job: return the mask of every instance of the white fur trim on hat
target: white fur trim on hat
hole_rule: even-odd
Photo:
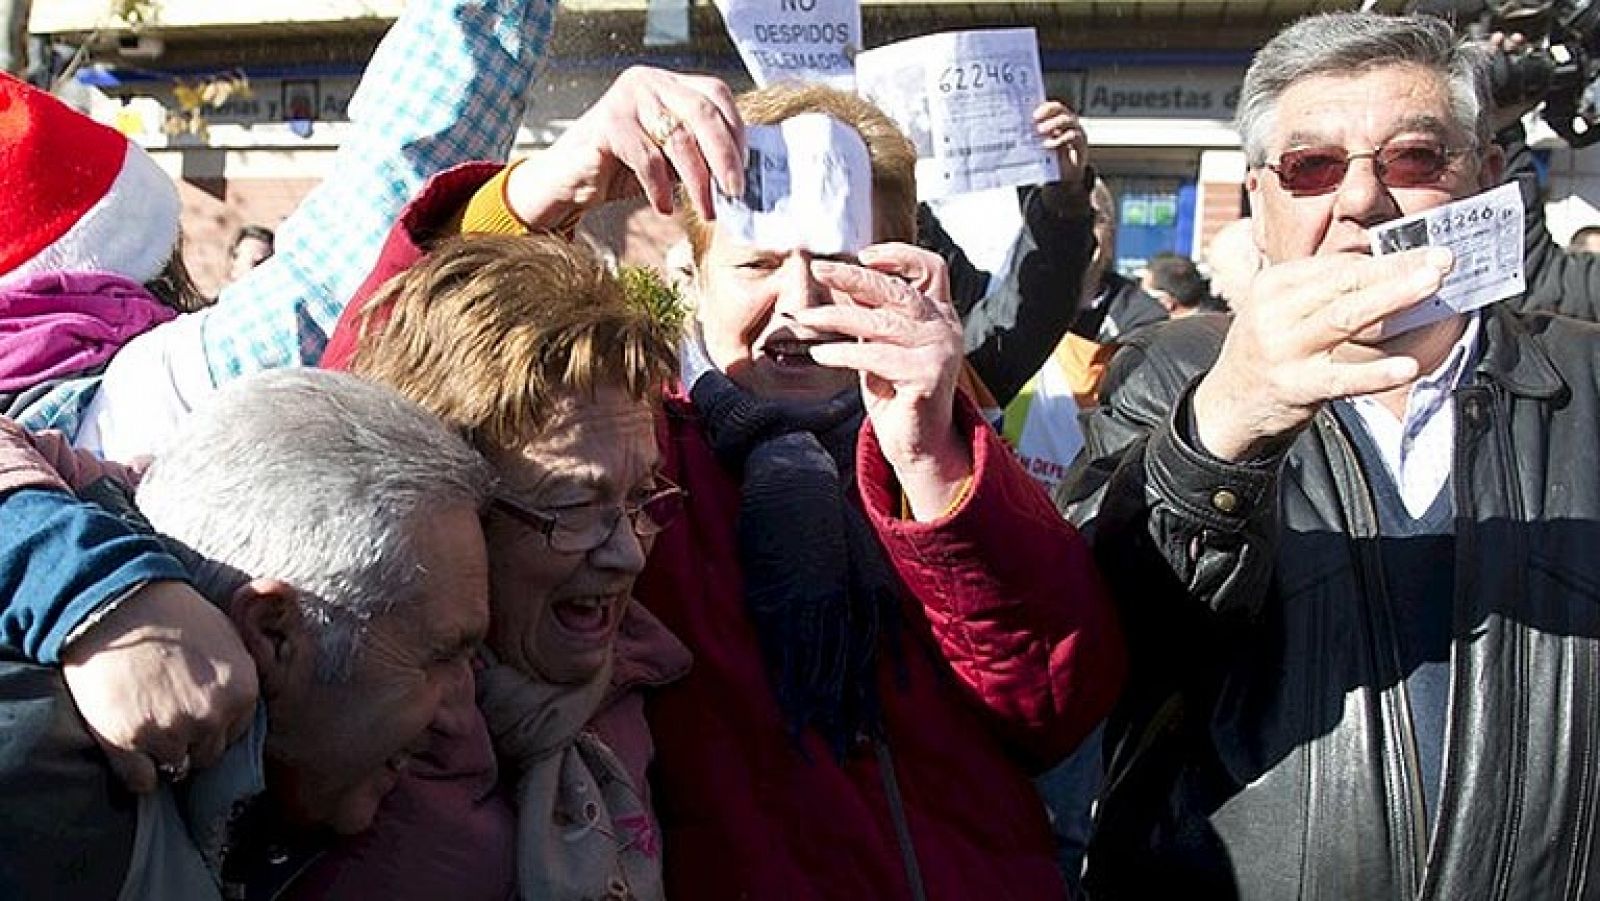
[[[44,272],[100,272],[120,275],[143,284],[158,275],[177,247],[182,206],[175,183],[142,148],[130,141],[119,173],[107,193],[58,239],[4,276],[3,282]]]

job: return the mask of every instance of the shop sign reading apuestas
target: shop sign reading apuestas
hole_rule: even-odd
[[[1085,73],[1078,101],[1082,114],[1091,117],[1232,119],[1238,103],[1242,73],[1234,70],[1199,71],[1180,69],[1159,69],[1140,71],[1092,71]]]

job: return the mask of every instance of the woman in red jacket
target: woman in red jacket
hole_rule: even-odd
[[[695,210],[706,210],[711,182],[739,189],[738,160],[723,159],[721,133],[815,111],[859,134],[870,157],[874,244],[854,255],[818,255],[806,246],[751,247],[702,215],[685,214],[694,253],[694,324],[658,430],[665,476],[688,492],[685,519],[658,539],[635,595],[691,648],[696,663],[686,678],[655,693],[648,710],[657,753],[651,782],[664,836],[667,897],[686,899],[917,899],[1050,898],[1064,895],[1043,813],[1028,775],[1061,759],[1110,708],[1124,676],[1122,638],[1085,546],[955,387],[963,350],[941,260],[909,245],[915,228],[914,150],[890,121],[863,100],[825,89],[784,85],[743,96],[737,111],[637,98],[623,106],[609,94],[534,165],[464,171],[437,180],[402,221],[407,233],[391,239],[391,265],[450,221],[515,223],[511,229],[569,226],[584,207],[642,187],[660,209],[663,181],[676,171]]]

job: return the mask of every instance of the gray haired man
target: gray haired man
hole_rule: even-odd
[[[1117,358],[1103,407],[1086,429],[1089,462],[1058,498],[1088,531],[1121,606],[1135,673],[1107,732],[1109,769],[1086,879],[1093,898],[1197,897],[1339,899],[1589,898],[1600,894],[1594,871],[1600,806],[1593,761],[1600,750],[1600,597],[1592,566],[1600,516],[1600,479],[1591,463],[1600,434],[1600,331],[1572,320],[1524,318],[1505,305],[1394,335],[1381,324],[1432,295],[1453,263],[1447,251],[1419,249],[1375,259],[1367,254],[1369,228],[1482,191],[1501,179],[1502,153],[1490,139],[1484,59],[1437,20],[1345,13],[1304,19],[1265,45],[1247,73],[1239,113],[1256,243],[1266,260],[1236,318],[1198,317],[1171,324],[1149,346]]]
[[[289,370],[254,376],[229,388],[188,423],[173,449],[155,461],[137,489],[137,509],[186,561],[196,588],[226,613],[254,664],[263,699],[253,726],[212,766],[189,773],[166,771],[167,783],[152,795],[125,796],[66,704],[65,685],[52,672],[13,661],[0,670],[0,768],[9,813],[0,819],[0,895],[22,897],[45,892],[74,897],[201,898],[269,896],[316,847],[319,832],[361,832],[431,728],[444,728],[450,707],[473,703],[469,656],[487,628],[487,563],[478,514],[489,489],[490,473],[480,457],[432,416],[387,389],[339,373]],[[85,542],[82,530],[51,531],[25,504],[55,504],[51,523],[71,514],[68,498],[19,491],[0,500],[0,565],[93,570],[101,552],[126,537],[112,530]],[[36,591],[86,582],[35,576]]]

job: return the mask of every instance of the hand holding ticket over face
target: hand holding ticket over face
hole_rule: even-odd
[[[871,165],[866,144],[854,130],[827,115],[811,113],[792,117],[777,125],[751,126],[746,129],[747,150],[744,194],[736,199],[718,191],[713,199],[718,225],[739,242],[770,250],[784,251],[802,247],[817,255],[854,254],[873,240]]]
[[[1374,255],[1384,255],[1423,246],[1446,246],[1453,252],[1456,264],[1437,293],[1411,309],[1383,322],[1382,335],[1389,338],[1459,313],[1465,313],[1526,291],[1523,242],[1524,210],[1520,190],[1516,184],[1508,184],[1452,203],[1379,225],[1371,231],[1371,248]]]

